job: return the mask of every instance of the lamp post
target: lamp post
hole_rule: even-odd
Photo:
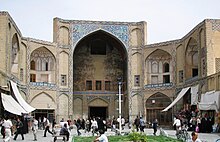
[[[117,88],[119,88],[118,92],[119,98],[119,133],[121,136],[121,129],[122,131],[121,122],[121,115],[122,111],[121,108],[122,110],[121,105],[122,100],[121,95],[122,97],[121,91],[122,81],[121,83],[121,78],[118,78],[118,83],[119,87]]]

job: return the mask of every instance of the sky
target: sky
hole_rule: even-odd
[[[126,22],[134,22],[147,21],[147,43],[150,44],[179,39],[186,35],[188,33],[197,25],[205,19],[220,19],[220,0],[0,0],[0,11],[7,11],[11,16],[20,30],[23,37],[29,37],[52,42],[53,38],[53,18],[57,17],[68,20],[82,20],[103,21]]]

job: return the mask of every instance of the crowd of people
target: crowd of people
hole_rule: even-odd
[[[92,117],[94,118],[83,119],[77,118],[79,119],[74,119],[73,122],[69,119],[66,121],[67,123],[68,121],[69,131],[71,131],[71,125],[75,125],[77,129],[77,133],[79,137],[81,134],[80,129],[84,130],[86,132],[92,132],[93,136],[96,134],[97,136],[95,140],[93,141],[96,142],[100,141],[103,142],[108,142],[108,139],[104,133],[107,131],[107,125],[106,120],[103,119],[99,117]],[[69,132],[67,130],[67,125],[65,122],[64,127],[64,128],[61,129],[60,134],[68,136],[67,137],[67,141],[69,138]],[[65,120],[62,118],[60,122],[64,122]]]
[[[76,126],[78,136],[80,136],[82,131],[87,132],[92,132],[93,136],[99,136],[104,135],[105,131],[107,131],[107,128],[111,128],[111,131],[115,131],[116,133],[120,126],[119,125],[121,124],[122,131],[124,128],[127,122],[130,129],[133,125],[133,128],[137,131],[143,132],[146,125],[145,120],[141,117],[137,116],[133,122],[129,123],[128,119],[123,118],[125,117],[117,118],[114,117],[110,120],[106,120],[100,117],[94,117],[86,119],[80,118],[73,120],[69,119],[65,120],[62,118],[59,122],[54,119],[50,122],[49,118],[43,117],[39,117],[38,120],[32,116],[31,123],[31,129],[33,133],[33,140],[37,142],[37,136],[36,134],[38,129],[44,130],[43,136],[46,137],[48,133],[54,136],[54,129],[56,125],[63,124],[60,130],[60,135],[66,135],[67,140],[69,140],[70,133],[69,133],[74,125]],[[187,126],[188,130],[195,131],[196,133],[200,132],[209,133],[213,132],[212,127],[214,123],[214,118],[205,113],[202,117],[198,113],[194,111],[190,112],[186,111],[182,111],[175,116],[173,126],[177,131],[183,126]],[[13,139],[16,140],[19,134],[24,141],[24,117],[20,117],[12,118],[5,117],[4,119],[1,119],[0,124],[2,126],[1,133],[6,142],[10,137],[14,136]],[[158,120],[154,119],[152,123],[153,133],[156,136],[158,125]],[[54,142],[57,140],[54,138]],[[94,141],[98,140],[98,138]],[[104,137],[106,136],[101,136]]]
[[[3,137],[5,140],[6,141],[10,141],[10,139],[14,136],[13,140],[16,141],[17,138],[20,133],[22,140],[24,140],[24,132],[25,134],[24,129],[25,131],[24,126],[24,119],[21,117],[17,117],[9,118],[7,115],[6,117],[0,120],[0,125],[2,126],[1,129],[1,133]]]
[[[47,133],[48,133],[54,136],[54,142],[57,140],[55,134],[55,126],[58,125],[62,124],[64,125],[60,127],[60,131],[58,135],[66,136],[62,138],[65,139],[66,137],[66,141],[69,141],[70,132],[74,124],[76,126],[78,135],[79,137],[81,134],[80,129],[84,130],[86,132],[90,132],[91,130],[93,134],[97,136],[95,140],[93,141],[97,141],[101,140],[104,142],[108,142],[108,138],[104,135],[105,131],[107,131],[107,126],[106,121],[99,117],[95,117],[91,119],[86,119],[86,120],[78,118],[78,119],[72,121],[69,119],[67,120],[61,119],[60,122],[56,122],[54,118],[52,122],[47,118],[45,117],[40,117],[38,120],[34,117],[32,117],[30,123],[30,127],[33,134],[33,141],[37,141],[37,133],[38,129],[44,130],[43,137],[47,137]],[[11,141],[11,137],[15,142],[18,137],[18,135],[21,135],[21,139],[24,140],[24,117],[17,117],[16,115],[16,118],[5,116],[4,118],[0,119],[1,131],[4,141]]]
[[[174,116],[174,125],[173,123],[174,129],[177,129],[182,126],[185,126],[189,129],[187,130],[203,133],[210,133],[214,132],[213,128],[214,124],[214,116],[210,115],[208,115],[208,113],[201,114],[196,111],[179,111],[181,112]],[[219,130],[214,130],[217,131]],[[179,121],[181,122],[178,122]]]

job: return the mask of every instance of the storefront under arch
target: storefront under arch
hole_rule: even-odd
[[[152,95],[146,100],[146,105],[145,103],[146,109],[146,121],[150,123],[151,123],[155,120],[153,119],[157,119],[159,123],[159,125],[169,126],[172,121],[172,114],[171,110],[170,110],[166,112],[161,112],[162,110],[168,106],[171,102],[170,98],[165,95],[165,94],[158,92]]]

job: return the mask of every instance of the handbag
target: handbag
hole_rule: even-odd
[[[199,127],[197,125],[195,130],[198,134],[199,130]]]

